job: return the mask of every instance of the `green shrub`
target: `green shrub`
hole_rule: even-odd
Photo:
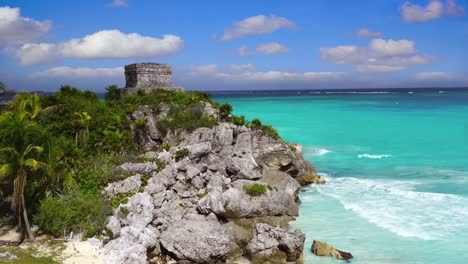
[[[147,129],[147,120],[145,119],[136,119],[134,123],[136,128],[138,129],[145,130]]]
[[[163,143],[161,147],[162,147],[163,150],[169,151],[171,147],[171,145],[167,143]]]
[[[276,129],[269,125],[262,125],[261,128],[262,131],[267,135],[271,137],[276,139],[280,139],[280,136]]]
[[[254,197],[263,195],[267,191],[267,187],[265,185],[256,183],[254,184],[244,185],[243,190],[249,195]]]
[[[174,157],[176,161],[180,161],[182,159],[186,157],[190,154],[188,149],[184,148],[182,148],[178,150],[174,153]]]
[[[120,90],[117,85],[108,85],[110,86],[106,87],[105,100],[110,102],[113,101],[117,101],[121,99],[121,94]]]
[[[253,119],[250,123],[250,127],[253,129],[260,129],[262,125],[261,121],[258,119]]]
[[[205,197],[210,191],[211,193],[211,188],[206,188],[204,192],[203,193],[198,195],[198,196],[200,199]]]
[[[95,155],[91,156],[84,160],[79,162],[76,173],[76,180],[81,191],[81,192],[89,194],[96,194],[100,193],[100,190],[110,182],[117,181],[122,179],[122,177],[116,177],[116,174],[112,173],[117,165],[121,164],[124,160],[123,156],[117,153],[96,153]]]
[[[220,113],[221,116],[223,117],[227,117],[231,114],[232,110],[232,106],[229,104],[224,104],[222,105],[221,105],[219,109]]]
[[[137,95],[141,97],[146,95],[146,93],[144,89],[141,88],[137,90]]]
[[[75,192],[71,194],[57,197],[49,197],[41,201],[38,212],[33,216],[33,220],[40,228],[43,231],[57,237],[59,236],[66,235],[70,232],[84,232],[84,238],[92,237],[104,229],[107,222],[107,218],[111,213],[111,207],[98,195],[84,194],[80,192]]]
[[[245,120],[245,116],[241,115],[243,116],[231,116],[230,120],[229,121],[229,122],[234,124],[238,126],[247,126],[249,125],[246,119]]]
[[[168,131],[172,130],[181,129],[186,130],[190,132],[198,128],[202,127],[206,127],[210,128],[217,124],[217,119],[213,116],[209,116],[203,113],[203,109],[199,106],[193,105],[190,107],[183,107],[180,105],[176,106],[172,106],[169,116],[161,120],[157,124],[158,128],[164,136]]]
[[[118,208],[120,204],[124,204],[128,203],[130,197],[137,193],[137,190],[136,190],[125,193],[119,193],[113,197],[109,200],[109,205],[113,208]]]

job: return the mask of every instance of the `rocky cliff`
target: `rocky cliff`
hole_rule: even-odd
[[[267,135],[260,130],[223,122],[217,110],[207,103],[203,112],[218,118],[219,122],[212,128],[199,128],[191,132],[182,130],[169,132],[165,135],[158,129],[157,122],[167,114],[167,107],[161,106],[158,112],[145,106],[139,107],[132,115],[133,120],[144,120],[146,125],[134,130],[141,145],[148,151],[135,162],[128,162],[119,166],[118,171],[128,177],[124,180],[112,183],[105,189],[105,194],[110,198],[121,202],[111,216],[108,227],[112,232],[112,238],[103,248],[101,254],[108,263],[281,263],[292,262],[301,263],[305,237],[300,231],[288,232],[288,222],[298,215],[298,193],[302,185],[323,182],[312,165],[305,161],[302,155],[293,145]]]

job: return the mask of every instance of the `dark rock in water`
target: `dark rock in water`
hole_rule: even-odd
[[[338,259],[345,260],[347,261],[353,258],[352,254],[348,252],[341,251],[336,249],[332,246],[324,242],[314,240],[311,249],[314,254],[318,256],[325,256],[334,257]]]

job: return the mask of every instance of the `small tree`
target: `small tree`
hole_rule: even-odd
[[[20,229],[26,232],[29,239],[34,239],[30,226],[27,211],[26,203],[24,193],[29,173],[45,166],[40,160],[40,154],[43,150],[40,143],[44,140],[44,133],[40,126],[32,120],[37,114],[39,107],[33,104],[39,101],[34,101],[33,96],[25,96],[17,96],[14,106],[14,110],[5,112],[0,115],[0,138],[1,142],[0,155],[0,179],[11,177],[14,188],[12,208],[18,220]]]
[[[253,129],[260,129],[262,126],[262,124],[260,120],[258,119],[253,119],[250,124],[250,127]]]
[[[228,118],[232,111],[232,106],[229,104],[225,104],[221,105],[219,110],[220,112],[221,118],[226,119]]]
[[[77,148],[79,144],[82,146],[86,145],[87,142],[89,137],[89,124],[92,118],[91,115],[90,116],[88,112],[76,112],[73,114],[77,117],[76,124],[77,122],[78,129],[75,135],[75,143]]]
[[[111,86],[106,87],[105,100],[108,101],[117,101],[121,99],[121,94],[120,90],[117,85],[109,85]]]

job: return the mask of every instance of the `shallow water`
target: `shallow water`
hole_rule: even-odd
[[[356,257],[351,263],[468,263],[468,92],[448,93],[329,95],[231,97],[216,97],[216,101],[232,103],[235,113],[244,115],[249,119],[260,118],[264,123],[274,125],[284,139],[303,145],[303,153],[329,181],[326,185],[305,188],[301,194],[300,217],[292,224],[292,228],[300,228],[307,236],[305,254],[306,263],[339,263],[339,261],[313,256],[309,250],[313,239],[325,241],[342,250],[351,252]]]

